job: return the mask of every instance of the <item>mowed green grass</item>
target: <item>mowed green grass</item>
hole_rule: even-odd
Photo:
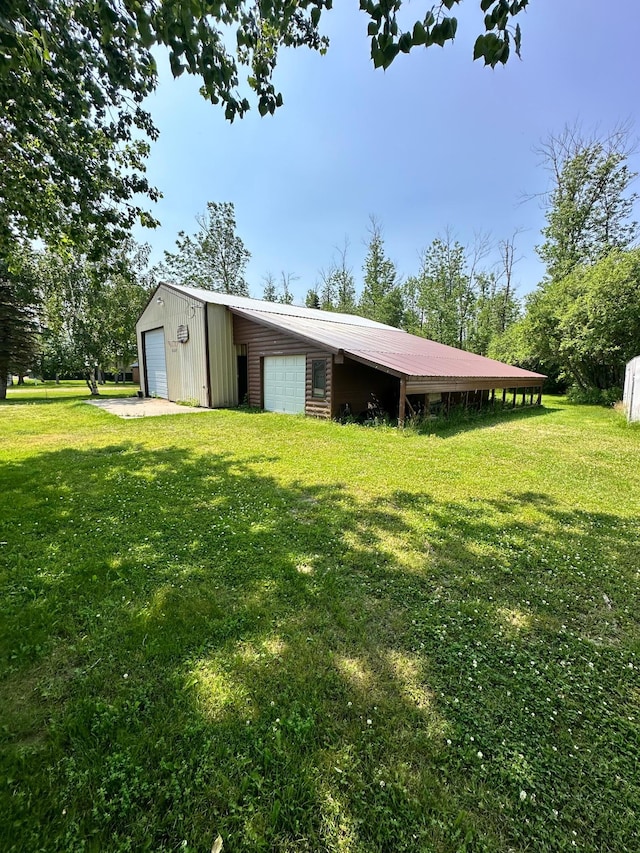
[[[209,851],[219,833],[227,851],[628,851],[640,849],[640,542],[640,432],[611,410],[570,405],[549,397],[544,408],[441,429],[430,435],[325,423],[303,418],[230,411],[124,421],[89,406],[72,389],[59,400],[12,389],[0,410],[0,849],[10,851]]]

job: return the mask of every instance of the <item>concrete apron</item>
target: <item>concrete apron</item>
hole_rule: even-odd
[[[179,415],[209,412],[211,409],[181,405],[164,399],[154,398],[130,398],[91,399],[85,402],[109,413],[125,419],[131,418],[152,417],[166,415]]]

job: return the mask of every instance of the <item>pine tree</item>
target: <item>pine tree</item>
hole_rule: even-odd
[[[364,274],[364,285],[359,304],[359,310],[362,315],[376,321],[398,327],[402,324],[404,309],[402,290],[397,280],[397,272],[394,264],[385,254],[381,227],[375,218],[371,217],[370,222],[368,250],[363,270]]]
[[[39,317],[40,297],[35,268],[34,259],[31,253],[21,247],[16,246],[12,255],[0,260],[0,399],[5,399],[9,372],[14,371],[22,375],[35,366],[37,357],[39,341]]]

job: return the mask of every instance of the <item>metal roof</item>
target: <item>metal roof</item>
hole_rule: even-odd
[[[396,375],[414,378],[476,378],[485,380],[494,379],[545,379],[542,375],[407,333],[402,330],[358,316],[258,300],[206,290],[171,284],[164,285],[202,302],[224,305],[235,313],[312,343],[321,345],[331,352],[344,354]]]
[[[349,326],[357,326],[378,329],[395,329],[393,327],[356,315],[325,311],[306,307],[259,300],[197,288],[164,282],[160,284],[202,302],[225,305],[231,308],[242,308],[256,310],[272,315],[280,315],[287,317],[309,318],[315,321],[323,319]]]
[[[487,379],[544,379],[543,375],[426,339],[392,327],[355,327],[335,320],[339,315],[321,312],[331,320],[317,319],[313,311],[311,318],[276,315],[256,309],[233,306],[232,311],[262,324],[270,326],[308,341],[320,344],[336,354],[341,352],[400,376],[439,378],[469,377]]]

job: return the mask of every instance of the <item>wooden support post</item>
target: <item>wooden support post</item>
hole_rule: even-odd
[[[495,410],[495,389],[494,387],[491,391],[491,404],[492,410]]]
[[[513,387],[513,393],[512,408],[516,408],[517,398],[517,388]]]
[[[539,406],[541,405],[542,397],[542,386],[539,386],[538,393],[537,401],[537,405]]]
[[[464,405],[465,407],[465,411],[468,411],[469,396],[469,392],[468,389],[465,393],[465,401]]]
[[[530,400],[529,405],[533,406],[533,399],[534,391],[533,387],[531,387],[530,392]]]
[[[524,407],[526,404],[526,388],[523,388],[522,391],[522,406]]]
[[[400,380],[400,397],[399,401],[398,424],[399,427],[404,427],[405,420],[406,398],[406,377],[402,376]]]
[[[429,417],[430,413],[430,396],[427,392],[424,396],[424,411],[425,417]]]
[[[502,402],[502,407],[504,408],[506,404],[506,397],[507,391],[506,386],[504,389],[503,387]]]

